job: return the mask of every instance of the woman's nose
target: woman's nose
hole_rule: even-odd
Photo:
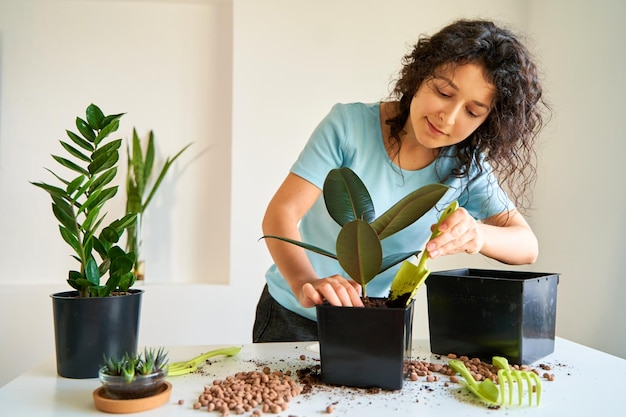
[[[450,106],[446,109],[442,109],[439,116],[442,122],[446,124],[447,125],[454,125],[455,122],[459,112],[461,110],[461,106],[460,105],[456,105],[454,106]]]

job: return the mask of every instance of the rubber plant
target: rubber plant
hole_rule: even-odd
[[[137,221],[128,228],[128,233],[126,249],[136,254],[136,262],[134,268],[134,272],[138,279],[143,279],[143,259],[141,253],[141,223],[144,213],[174,161],[192,144],[188,144],[172,157],[167,158],[151,188],[148,186],[151,178],[155,160],[155,143],[153,130],[149,132],[147,145],[144,151],[141,141],[135,129],[133,128],[132,147],[127,145],[128,167],[127,165],[126,190],[127,195],[126,210],[127,214],[137,213]]]
[[[86,118],[77,117],[75,123],[78,134],[66,129],[69,141],[59,141],[67,156],[51,155],[60,167],[69,171],[66,175],[47,169],[59,182],[55,185],[43,182],[33,182],[32,184],[48,192],[52,200],[52,211],[59,224],[60,235],[73,251],[73,257],[78,263],[78,269],[69,271],[67,283],[79,293],[81,297],[105,297],[114,292],[126,292],[136,282],[132,270],[135,260],[135,253],[123,250],[118,243],[124,231],[135,223],[136,214],[131,213],[104,225],[106,215],[105,206],[117,194],[118,186],[111,184],[117,175],[120,147],[123,139],[110,139],[110,135],[118,130],[120,120],[123,114],[104,115],[100,108],[93,103],[86,108]],[[101,282],[103,278],[108,276],[105,283]]]
[[[380,216],[376,217],[372,199],[367,189],[357,174],[347,167],[330,170],[323,185],[323,196],[328,213],[341,227],[336,242],[336,253],[302,242],[279,236],[265,235],[261,238],[273,238],[297,245],[305,249],[337,260],[346,273],[355,281],[361,284],[363,300],[367,298],[366,288],[368,283],[381,273],[394,266],[421,252],[419,249],[408,252],[387,254],[383,253],[381,241],[411,225],[437,204],[449,187],[442,184],[429,184],[410,193]]]

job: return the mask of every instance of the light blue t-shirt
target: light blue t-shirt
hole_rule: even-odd
[[[437,206],[412,225],[382,241],[383,255],[421,250],[431,235],[430,226],[437,222],[439,212],[455,199],[476,219],[483,219],[513,208],[513,204],[498,185],[489,165],[483,162],[481,173],[473,166],[469,177],[458,178],[449,174],[460,165],[458,159],[453,157],[454,147],[440,154],[436,161],[422,169],[414,171],[402,170],[392,163],[383,144],[379,104],[352,103],[348,104],[336,104],[316,128],[290,171],[322,189],[327,173],[334,168],[349,167],[360,177],[370,193],[377,217],[409,193],[427,184],[442,183],[451,187]],[[301,220],[299,227],[303,241],[335,253],[335,241],[341,227],[328,215],[322,194]],[[315,308],[303,308],[278,270],[273,264],[266,273],[268,289],[273,298],[284,307],[311,320],[316,320]],[[320,278],[338,274],[348,277],[336,260],[306,250],[307,255]],[[367,294],[371,297],[387,297],[390,286],[399,264],[374,278],[367,286]]]

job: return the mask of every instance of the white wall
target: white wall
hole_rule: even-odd
[[[160,1],[68,0],[0,0],[0,237],[0,328],[2,335],[0,385],[53,352],[49,294],[64,287],[67,251],[58,237],[45,195],[27,183],[41,178],[57,145],[54,141],[91,99],[111,111],[128,111],[126,132],[134,126],[155,130],[164,156],[173,152],[192,138],[201,137],[199,148],[207,151],[178,165],[181,176],[162,192],[168,196],[150,210],[163,211],[153,228],[166,224],[166,231],[149,232],[158,267],[149,267],[142,314],[141,343],[151,345],[249,342],[255,304],[269,260],[261,236],[260,223],[266,205],[317,122],[337,101],[374,101],[387,96],[389,81],[400,67],[400,59],[420,33],[431,32],[457,17],[490,17],[527,33],[542,61],[550,99],[558,115],[543,136],[542,171],[530,220],[542,241],[540,260],[529,269],[563,273],[559,287],[557,334],[626,358],[626,333],[619,319],[626,309],[617,300],[624,286],[617,260],[624,248],[624,191],[597,182],[618,177],[617,158],[625,150],[618,129],[620,97],[624,97],[624,62],[617,52],[626,36],[622,25],[626,12],[620,0],[588,2],[522,0],[502,2],[497,0],[432,2],[405,0],[370,1],[362,0],[235,0],[232,12],[232,74],[224,73],[230,2],[213,0]],[[90,46],[68,20],[76,10],[105,12],[108,19],[128,19],[126,25],[111,25],[101,39],[111,39],[120,58],[103,63],[92,57],[78,61],[79,72],[52,51],[63,45],[65,53]],[[459,256],[430,263],[431,269],[474,266],[503,267],[477,257]],[[232,164],[232,186],[227,192],[217,191],[218,196],[231,195],[230,207],[215,197],[207,182],[228,177],[220,163]],[[416,336],[427,336],[425,297],[421,290],[417,307]],[[148,61],[161,63],[146,70],[137,55],[152,44],[169,52],[151,55]],[[155,43],[131,30],[131,25],[145,23]],[[231,242],[225,253],[204,243],[204,239]],[[219,273],[211,263],[216,258],[230,263]],[[232,78],[232,96],[210,90],[229,86]],[[229,285],[205,284],[225,275]],[[204,213],[226,207],[228,212],[214,216]],[[227,149],[228,137],[232,137],[232,157]],[[119,87],[107,80],[119,76]],[[600,143],[606,146],[596,151],[589,147]],[[82,80],[79,88],[70,87],[76,79]]]

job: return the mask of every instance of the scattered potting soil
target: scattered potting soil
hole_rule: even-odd
[[[201,393],[192,408],[219,412],[222,416],[245,413],[252,416],[259,416],[264,413],[274,414],[286,411],[292,401],[300,402],[299,397],[309,398],[313,399],[316,395],[325,394],[331,398],[337,395],[341,400],[333,400],[324,405],[320,412],[329,414],[340,409],[343,404],[353,401],[362,402],[364,396],[373,395],[402,396],[404,390],[389,391],[378,388],[358,388],[325,384],[321,377],[321,366],[318,359],[300,354],[291,359],[280,358],[270,362],[258,361],[251,362],[257,370],[237,373],[224,379],[214,379]],[[435,362],[417,358],[405,362],[404,367],[405,386],[421,382],[417,391],[426,395],[438,391],[445,395],[450,394],[450,389],[458,384],[460,379],[446,363],[447,359],[458,359],[464,362],[476,380],[489,378],[497,383],[497,368],[477,358],[459,357],[451,353],[446,357],[434,355]],[[555,377],[549,364],[541,363],[537,368],[513,365],[512,369],[522,369],[534,372],[546,381],[553,381]],[[459,389],[455,395],[460,398],[465,397],[469,401],[476,401],[471,394]],[[205,376],[210,376],[210,367],[200,367],[196,373]],[[499,406],[484,405],[490,409],[498,409]],[[305,365],[299,367],[298,363],[305,361]],[[299,417],[289,413],[288,417]],[[421,402],[418,397],[415,402]]]

